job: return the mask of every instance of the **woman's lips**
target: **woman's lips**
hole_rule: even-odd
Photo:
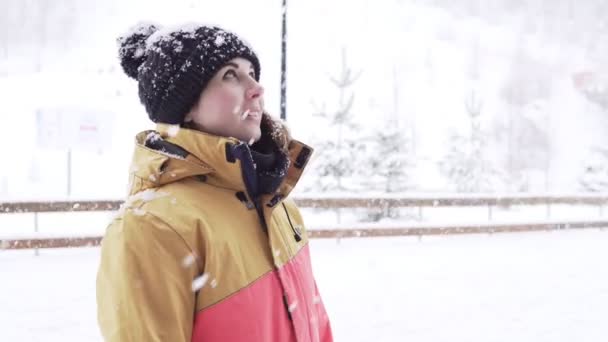
[[[241,120],[245,120],[249,118],[253,119],[257,119],[261,117],[262,114],[261,111],[254,109],[246,109],[241,115]]]

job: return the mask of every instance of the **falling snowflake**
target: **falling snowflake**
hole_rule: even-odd
[[[214,43],[217,47],[221,47],[225,42],[226,40],[222,33],[219,33],[216,37]]]
[[[290,306],[289,304],[288,311],[291,313],[296,310],[296,309],[298,305],[297,299],[296,301],[294,301]]]
[[[130,197],[134,200],[140,199],[144,201],[144,202],[148,202],[161,197],[167,196],[168,194],[164,192],[157,192],[152,189],[149,189]]]
[[[170,125],[167,132],[169,137],[176,137],[180,130],[180,125]]]
[[[141,47],[138,47],[135,52],[134,54],[134,58],[138,58],[142,57],[145,53],[145,49]]]
[[[204,273],[204,274],[197,278],[193,280],[192,285],[192,291],[195,292],[201,289],[206,283],[209,277],[210,276],[206,273]]]
[[[133,213],[137,216],[144,216],[146,213],[146,211],[142,209],[138,208],[134,209],[133,208]]]
[[[195,262],[196,258],[194,254],[189,254],[182,260],[182,264],[185,268],[190,266]]]
[[[148,202],[158,198],[163,197],[168,195],[167,193],[158,191],[158,192],[153,189],[148,189],[137,193],[127,198],[125,202],[121,205],[115,216],[113,218],[121,217],[124,214],[125,210],[130,209],[133,205],[135,203],[139,201]]]

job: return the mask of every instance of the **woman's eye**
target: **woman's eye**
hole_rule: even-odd
[[[237,75],[235,71],[233,70],[227,70],[224,75],[224,79],[237,78]]]

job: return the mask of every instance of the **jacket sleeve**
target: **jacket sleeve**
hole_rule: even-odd
[[[163,341],[182,342],[190,342],[195,308],[196,293],[193,292],[192,283],[199,272],[196,262],[191,262],[193,254],[181,236],[159,218],[148,213],[138,216],[129,210],[120,218],[115,220],[109,227],[102,242],[100,263],[97,275],[96,290],[98,323],[105,342],[159,342]]]

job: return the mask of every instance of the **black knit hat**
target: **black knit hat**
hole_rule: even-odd
[[[159,26],[152,24],[139,24],[118,39],[121,66],[128,76],[137,80],[139,85],[139,97],[151,120],[157,123],[180,124],[199,98],[201,93],[215,73],[233,58],[241,57],[252,62],[257,82],[260,76],[260,66],[258,58],[251,47],[235,34],[215,26],[191,25],[169,30],[159,30]]]

